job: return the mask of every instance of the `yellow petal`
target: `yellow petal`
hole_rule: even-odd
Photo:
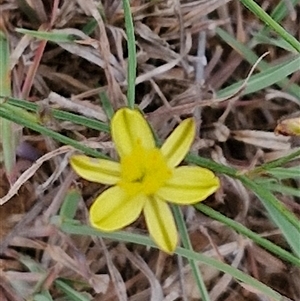
[[[146,200],[144,196],[136,197],[131,199],[119,186],[115,186],[110,188],[105,191],[97,198],[93,204],[90,209],[90,221],[93,226],[103,231],[113,231],[118,230],[130,224],[136,220],[140,215]]]
[[[155,197],[149,197],[149,200],[145,203],[144,212],[145,218],[149,232],[151,236],[160,249],[168,253],[173,253],[177,245],[178,240],[178,236],[176,227],[174,219],[170,208],[167,203]]]
[[[110,185],[116,184],[119,180],[121,171],[120,164],[117,162],[107,160],[91,158],[83,155],[75,155],[70,158],[70,163],[75,172],[83,178],[89,181],[99,183]]]
[[[167,181],[165,185],[157,191],[157,195],[162,198],[167,200],[170,202],[180,204],[192,204],[196,203],[205,199],[212,194],[218,189],[220,185],[219,180],[214,173],[207,169],[199,167],[193,166],[183,166],[175,169],[173,173],[173,177]]]
[[[131,153],[134,147],[138,144],[147,149],[155,148],[155,142],[150,128],[147,122],[144,118],[139,111],[126,108],[123,108],[118,110],[115,114],[112,119],[111,130],[113,140],[120,157],[122,157]]]
[[[195,135],[195,122],[192,118],[188,118],[179,124],[171,134],[166,140],[161,148],[162,153],[166,159],[170,167],[174,167],[178,165],[184,158],[188,152],[194,139]]]

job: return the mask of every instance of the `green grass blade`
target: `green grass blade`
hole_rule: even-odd
[[[34,295],[33,300],[34,301],[53,301],[53,300],[49,292],[50,291],[44,291],[40,293]]]
[[[7,119],[31,129],[42,134],[43,135],[50,137],[66,145],[70,145],[86,154],[95,157],[107,159],[108,157],[100,152],[96,150],[90,148],[70,138],[60,134],[37,123],[36,123],[29,119],[21,117],[15,114],[14,115],[14,111],[8,109],[0,106],[0,117]]]
[[[300,258],[300,247],[299,243],[300,239],[300,224],[298,218],[283,205],[269,190],[262,185],[251,180],[245,177],[241,177],[240,179],[244,185],[254,192],[261,201],[267,210],[272,220],[278,227],[282,232],[294,253]]]
[[[98,26],[97,20],[96,20],[93,18],[83,26],[82,31],[87,35],[89,35],[94,32],[94,31]],[[97,5],[98,10],[102,18],[105,20],[105,14],[103,6],[101,2],[98,2]]]
[[[300,171],[298,166],[296,167],[288,167],[290,168],[279,167],[268,170],[268,174],[269,174],[276,178],[280,180],[285,179],[296,178],[300,178]]]
[[[94,19],[91,20],[87,23],[86,24],[82,29],[82,33],[83,32],[87,35],[89,36],[92,32],[93,33],[96,28],[97,28],[98,24],[96,20]]]
[[[124,15],[125,19],[125,24],[127,37],[128,59],[128,79],[127,77],[128,84],[127,97],[128,107],[132,109],[134,108],[135,100],[135,91],[136,69],[137,65],[136,56],[136,50],[133,21],[131,13],[129,0],[123,0]]]
[[[106,93],[107,92],[101,92],[99,96],[100,96],[101,104],[102,102],[102,107],[105,113],[109,120],[111,120],[113,115],[114,115],[114,110],[112,105]]]
[[[275,38],[270,37],[259,33],[255,35],[255,40],[257,44],[265,44],[274,46],[290,52],[295,52],[295,49],[288,43],[283,39],[281,37]]]
[[[231,167],[224,165],[221,164],[209,159],[197,156],[197,155],[192,154],[188,154],[185,159],[186,162],[210,169],[215,172],[222,174],[225,174],[231,177],[237,178],[238,177],[238,173],[237,170]]]
[[[20,116],[20,117],[31,121],[36,123],[38,122],[38,118],[36,114],[31,113],[25,110],[21,107],[18,107],[10,105],[7,100],[7,102],[0,104],[0,109],[12,111],[10,112],[16,115],[16,116]]]
[[[298,40],[290,34],[270,16],[256,3],[252,0],[240,0],[244,5],[266,24],[270,27],[276,32],[294,48],[300,53],[300,44]]]
[[[248,46],[242,43],[241,43],[237,40],[231,35],[227,32],[221,28],[216,28],[216,32],[221,39],[229,45],[236,51],[245,59],[252,65],[254,65],[256,61],[258,61],[259,58],[257,54],[251,50]],[[257,68],[261,69],[259,70],[265,69],[269,65],[262,60],[257,64]]]
[[[266,187],[271,191],[277,192],[285,195],[289,195],[297,197],[300,197],[300,192],[299,188],[295,188],[283,185],[284,184],[278,183],[268,183]]]
[[[176,205],[172,205],[172,210],[174,214],[174,216],[180,235],[183,247],[188,250],[193,251],[192,245],[191,244],[186,226],[180,207]],[[210,299],[203,278],[196,261],[191,259],[188,259],[196,284],[198,287],[201,296],[203,301],[209,301]]]
[[[295,256],[273,243],[250,230],[246,227],[239,223],[225,216],[211,208],[202,203],[199,203],[194,206],[196,209],[209,216],[213,219],[218,221],[224,224],[252,240],[252,241],[266,249],[272,253],[293,264],[296,266],[300,267],[300,259],[295,257]]]
[[[241,176],[240,179],[245,186],[249,188],[262,200],[264,204],[269,204],[284,216],[286,220],[290,222],[299,232],[300,230],[300,224],[298,218],[283,205],[271,192],[259,183],[259,181],[255,182],[247,178],[248,177]]]
[[[242,95],[245,95],[259,91],[281,81],[291,74],[299,70],[300,62],[300,55],[291,60],[269,68],[261,72],[250,77],[250,78],[245,89],[242,93]],[[219,97],[224,97],[232,95],[244,84],[244,79],[226,88],[219,91],[218,94]]]
[[[222,173],[237,179],[241,180],[243,184],[256,194],[262,202],[268,211],[272,219],[275,223],[283,232],[283,233],[295,254],[298,256],[300,251],[298,241],[300,241],[299,231],[300,227],[300,223],[296,216],[280,203],[280,201],[269,191],[262,186],[254,182],[245,176],[240,175],[233,169],[222,165],[204,158],[201,158],[190,154],[187,156],[186,161],[193,164],[208,168],[218,173]],[[294,158],[295,154],[294,154],[289,155]]]
[[[198,253],[192,252],[183,248],[178,248],[176,253],[187,258],[191,258],[192,259],[197,260],[215,268],[216,269],[232,276],[236,279],[250,286],[250,287],[266,296],[270,297],[272,301],[274,300],[279,301],[283,301],[284,297],[266,285],[240,271],[240,270],[234,268],[229,265],[225,264],[222,262]]]
[[[287,163],[299,157],[300,155],[300,149],[297,149],[297,150],[291,153],[290,154],[280,158],[266,163],[259,166],[252,171],[253,174],[257,174],[261,172],[265,172],[268,171],[273,168],[277,167],[282,166]]]
[[[99,131],[108,132],[109,132],[109,127],[107,124],[97,120],[78,115],[60,110],[56,109],[50,109],[50,113],[53,117],[58,119],[59,120],[68,121],[81,125],[85,126],[88,128],[94,129]],[[11,107],[16,107],[20,108],[25,109],[32,112],[37,112],[39,108],[39,106],[33,103],[28,101],[15,98],[7,98],[6,100],[6,104],[3,104],[4,107],[7,104],[13,106]],[[30,113],[27,114],[30,115]],[[37,119],[37,117],[34,118]]]
[[[56,279],[58,280],[55,280],[55,285],[62,291],[63,291],[68,298],[69,301],[91,301],[91,299],[81,293],[78,292],[70,286],[64,281],[60,279]]]
[[[216,32],[221,39],[222,39],[242,56],[250,65],[254,65],[259,59],[258,55],[251,49],[249,45],[248,46],[238,41],[232,36],[221,28],[216,28]],[[276,83],[279,87],[284,88],[293,95],[298,98],[300,94],[300,87],[296,84],[292,83],[286,78],[284,78]],[[269,64],[263,60],[258,63],[257,68],[261,71],[266,71],[267,69],[271,68]],[[223,93],[221,89],[217,94],[220,98]],[[226,89],[230,90],[231,86],[226,87]],[[254,44],[250,42],[249,44]]]
[[[81,198],[82,198],[81,194],[79,190],[75,188],[72,188],[67,191],[67,192],[61,207],[60,210],[59,214],[62,219],[73,219],[75,216],[78,206],[78,204]]]
[[[0,143],[2,146],[2,156],[0,154],[0,158],[3,156],[4,165],[6,173],[9,175],[12,173],[16,160],[16,149],[18,141],[18,137],[16,132],[14,130],[14,124],[6,119],[0,118]],[[11,86],[10,74],[9,43],[5,34],[5,33],[0,30],[0,85],[0,96],[11,96]],[[0,100],[0,106],[4,99]]]
[[[0,73],[0,95],[5,96],[10,96],[11,92],[10,83],[10,76],[9,55],[9,43],[6,36],[4,32],[0,31],[0,60],[1,64]]]
[[[41,40],[45,40],[57,43],[68,42],[72,42],[77,39],[80,39],[80,37],[75,37],[74,35],[60,32],[54,30],[50,32],[43,31],[39,31],[29,30],[21,28],[15,28],[16,32],[23,34],[26,34],[30,36]]]
[[[271,16],[274,21],[278,22],[282,20],[289,12],[286,2],[283,0],[275,7],[276,8],[272,11]],[[299,0],[289,0],[292,5],[295,6],[298,4],[299,4]]]

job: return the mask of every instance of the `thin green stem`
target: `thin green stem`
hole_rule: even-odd
[[[215,172],[222,174],[225,174],[229,176],[234,178],[238,178],[239,177],[238,172],[237,170],[231,167],[220,164],[212,160],[206,158],[200,157],[191,153],[187,155],[185,159],[186,162],[194,164],[200,166],[210,169]]]
[[[287,261],[295,265],[296,266],[300,267],[300,259],[295,257],[295,256],[266,239],[261,237],[259,234],[255,233],[247,228],[241,224],[225,216],[211,208],[202,203],[200,203],[193,206],[198,210],[212,218],[212,219],[217,220],[226,225],[245,236],[252,240],[272,253],[277,255]]]
[[[9,121],[5,119],[0,119],[0,143],[2,146],[3,159],[6,173],[9,175],[11,174],[16,160],[16,149],[18,141],[18,137],[16,132],[14,130],[14,124]],[[7,37],[5,33],[0,30],[0,90],[0,94],[4,96],[10,96],[11,94],[10,63],[9,42]],[[0,104],[3,102],[0,98]]]
[[[58,120],[68,121],[85,126],[89,128],[108,133],[110,129],[109,128],[109,127],[106,123],[93,119],[82,116],[56,109],[50,108],[49,112],[50,116],[49,117],[53,116],[55,118],[60,119]],[[6,99],[5,97],[5,102],[3,106],[9,105],[15,107],[21,108],[27,110],[31,112],[37,112],[39,109],[39,105],[36,104],[25,100],[15,98],[7,97]],[[27,114],[30,115],[30,113]]]
[[[279,159],[268,162],[254,169],[251,173],[252,174],[257,174],[264,171],[281,166],[291,161],[300,157],[300,149],[299,149],[294,152],[286,156],[279,158]]]
[[[260,199],[274,208],[292,225],[293,225],[298,232],[300,231],[300,226],[299,219],[280,202],[270,191],[263,186],[257,183],[245,176],[240,176],[240,181],[260,198]]]
[[[295,49],[300,53],[300,44],[298,40],[290,34],[269,15],[257,4],[252,0],[240,0],[243,4],[259,18],[276,32],[285,40]]]
[[[125,19],[125,24],[127,37],[128,59],[128,80],[127,78],[128,84],[127,97],[128,107],[132,109],[134,108],[135,100],[135,91],[136,69],[137,64],[136,57],[136,49],[134,31],[133,21],[131,13],[130,5],[129,0],[123,0],[124,15]]]
[[[191,244],[186,226],[180,207],[176,205],[172,205],[172,208],[176,222],[180,235],[183,247],[188,250],[193,251],[193,248]],[[190,265],[192,270],[193,275],[197,285],[202,298],[202,300],[206,301],[210,300],[208,292],[198,265],[197,265],[196,261],[192,259],[188,259]]]
[[[0,117],[10,120],[31,129],[44,135],[52,138],[64,144],[72,146],[88,155],[100,158],[108,159],[108,157],[100,152],[84,145],[70,138],[60,134],[39,124],[34,122],[27,118],[22,117],[18,115],[12,110],[7,109],[0,105]]]

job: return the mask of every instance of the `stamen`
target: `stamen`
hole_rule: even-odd
[[[142,147],[138,142],[131,154],[127,156],[122,158],[121,163],[121,180],[118,185],[122,187],[130,195],[142,194],[151,195],[153,194],[171,177],[172,173],[167,164],[165,159],[161,153],[159,149],[154,148],[149,150]]]

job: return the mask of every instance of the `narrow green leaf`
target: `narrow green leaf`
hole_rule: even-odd
[[[297,57],[289,61],[281,63],[279,65],[271,67],[266,70],[252,76],[250,78],[245,89],[242,94],[245,95],[253,93],[261,90],[281,81],[288,76],[295,72],[299,70],[300,62],[300,56]],[[219,97],[224,97],[229,96],[233,94],[241,87],[244,82],[244,79],[226,88],[219,91],[218,94]]]
[[[50,109],[50,113],[53,117],[58,119],[59,120],[68,121],[85,126],[88,128],[94,129],[99,131],[108,132],[109,132],[109,126],[103,122],[93,119],[78,115],[60,110],[56,109]],[[10,97],[6,99],[6,103],[15,107],[22,108],[32,112],[37,112],[39,108],[39,106],[31,102],[24,100]],[[27,117],[32,116],[34,115],[30,113],[29,112]],[[37,117],[35,113],[35,120],[37,120]],[[21,113],[24,114],[26,113]]]
[[[243,4],[259,18],[267,25],[273,29],[276,32],[284,39],[293,47],[300,53],[300,44],[298,40],[290,34],[280,25],[262,9],[257,3],[252,0],[240,0]]]
[[[221,174],[225,174],[231,177],[236,178],[238,177],[238,171],[235,169],[231,167],[221,164],[209,159],[205,158],[192,154],[188,154],[185,159],[186,162],[189,163],[197,165],[203,167],[207,168],[213,171]]]
[[[285,179],[287,179],[300,178],[300,171],[299,166],[295,167],[292,167],[288,168],[280,167],[274,168],[267,171],[268,173],[280,180]]]
[[[97,20],[93,19],[86,23],[82,29],[82,30],[86,35],[90,35],[98,26]],[[101,2],[97,2],[97,7],[100,14],[103,19],[105,20],[105,12],[103,6]]]
[[[295,257],[295,256],[273,243],[266,239],[262,237],[258,234],[250,230],[246,227],[239,223],[225,216],[211,208],[202,203],[194,205],[195,208],[203,213],[235,230],[236,231],[247,237],[270,252],[299,267],[300,267],[300,259]]]
[[[107,116],[110,121],[111,119],[114,114],[114,110],[112,105],[105,91],[100,93],[100,98],[102,105],[103,110],[105,111],[106,115]]]
[[[172,208],[177,226],[179,231],[183,247],[188,250],[193,251],[192,245],[189,238],[188,232],[186,226],[180,207],[176,205],[172,205]],[[210,300],[208,292],[202,276],[201,271],[200,271],[196,261],[192,259],[188,259],[197,286],[203,301],[208,301]]]
[[[1,64],[0,73],[0,95],[5,96],[10,96],[11,92],[10,85],[10,77],[9,56],[9,43],[5,34],[0,29],[0,60]]]
[[[83,32],[87,35],[89,35],[94,32],[95,29],[97,28],[98,24],[96,20],[94,19],[91,20],[85,24],[83,28],[82,27],[82,32]]]
[[[6,173],[9,175],[11,174],[16,161],[16,151],[18,140],[18,134],[15,130],[13,123],[7,120],[0,118],[0,145],[2,145],[2,152],[3,152],[1,156],[3,159]],[[9,42],[6,37],[5,33],[0,30],[0,86],[0,95],[5,97],[11,95],[11,87],[10,72],[10,68],[9,61],[10,63],[9,54]],[[4,99],[0,99],[0,106],[4,101]]]
[[[263,173],[267,172],[271,169],[282,166],[287,163],[300,157],[300,149],[295,149],[297,150],[285,156],[281,157],[278,159],[265,163],[260,166],[256,167],[252,172],[252,174],[258,174],[262,172]]]
[[[39,31],[29,30],[21,28],[15,28],[16,32],[23,34],[26,34],[33,37],[41,40],[45,40],[57,43],[68,42],[72,42],[77,39],[80,39],[80,37],[76,37],[73,35],[56,31],[55,30],[47,32],[45,31]]]
[[[274,46],[291,52],[295,52],[295,49],[288,43],[283,39],[279,37],[280,38],[273,38],[266,35],[258,34],[255,35],[255,40],[257,43],[258,44],[265,44]]]
[[[267,187],[269,190],[280,193],[281,194],[289,195],[297,197],[300,197],[300,192],[299,188],[295,188],[283,185],[279,183],[277,184],[273,183],[269,183],[269,185]]]
[[[36,301],[53,301],[53,300],[49,292],[50,291],[44,291],[40,293],[34,295],[33,300]]]
[[[272,12],[271,15],[274,21],[278,22],[280,21],[286,16],[290,13],[289,9],[285,1],[286,0],[282,0],[275,8]],[[291,5],[294,6],[296,6],[298,3],[299,5],[299,0],[289,0]]]
[[[278,227],[282,232],[294,253],[300,258],[300,247],[299,243],[300,239],[300,224],[298,218],[283,205],[269,190],[260,184],[258,184],[251,180],[243,176],[239,178],[245,186],[252,190],[261,201],[267,210],[272,220]]]
[[[0,117],[13,121],[19,124],[27,127],[46,136],[50,137],[66,145],[70,145],[88,155],[101,158],[108,158],[107,156],[96,150],[90,148],[70,138],[65,136],[45,127],[26,118],[21,117],[14,114],[13,113],[9,108],[2,106],[0,106]]]
[[[228,33],[220,28],[216,28],[216,32],[219,36],[222,39],[242,56],[250,65],[254,65],[259,59],[258,55],[250,48],[255,46],[255,39],[253,39],[246,45],[241,43]],[[282,88],[286,90],[297,98],[300,94],[300,87],[296,84],[290,82],[287,78],[283,78],[282,80],[275,83],[277,85]],[[262,70],[260,71],[265,71],[271,67],[265,60],[261,60],[257,65],[257,69]],[[221,97],[223,90],[221,90],[216,94]],[[225,88],[231,91],[231,85]]]
[[[133,23],[130,6],[129,0],[123,0],[124,15],[125,19],[125,24],[127,37],[128,59],[128,79],[127,77],[128,84],[127,97],[128,107],[132,109],[134,109],[135,99],[135,91],[136,69],[137,65],[136,56],[136,49]]]
[[[38,118],[36,114],[31,113],[21,107],[13,106],[8,103],[8,101],[0,105],[0,108],[5,110],[6,109],[7,109],[13,114],[22,118],[29,120],[29,121],[37,123],[38,122]]]
[[[60,217],[62,217],[62,219],[73,219],[76,213],[78,206],[78,204],[81,198],[81,194],[79,190],[75,188],[72,188],[67,192],[61,207],[60,210]]]
[[[60,290],[64,292],[70,301],[91,301],[91,298],[89,298],[81,293],[80,293],[75,290],[70,286],[60,279],[56,279],[58,280],[55,280],[55,284]]]

